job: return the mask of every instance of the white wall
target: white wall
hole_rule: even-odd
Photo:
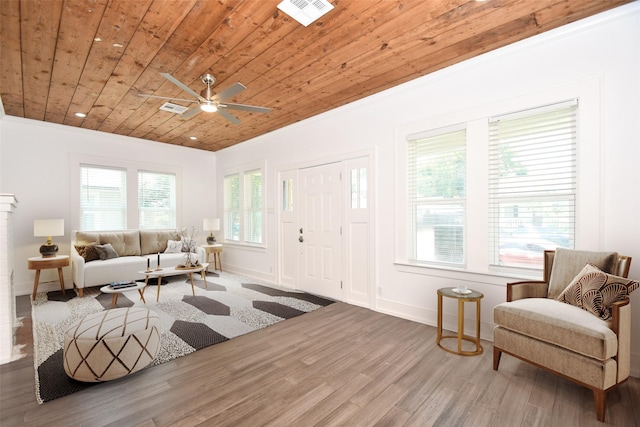
[[[76,208],[73,204],[72,183],[78,180],[71,175],[79,172],[72,166],[77,158],[89,157],[110,162],[121,162],[140,165],[167,165],[178,171],[182,179],[182,187],[177,190],[182,192],[182,217],[177,224],[178,228],[194,226],[202,231],[202,219],[215,215],[216,201],[215,177],[216,155],[210,152],[65,126],[8,116],[4,116],[0,121],[0,193],[14,193],[18,201],[15,217],[15,290],[17,295],[30,294],[36,272],[27,269],[27,258],[38,255],[43,238],[33,236],[33,219],[65,218],[65,236],[54,238],[60,249],[59,253],[68,255],[72,230],[78,229]],[[57,272],[53,269],[42,271],[39,290],[53,290],[57,286]],[[71,285],[70,268],[65,268],[65,284],[68,289]],[[198,238],[203,242],[207,233],[200,231]]]
[[[398,130],[419,122],[437,122],[442,116],[463,117],[470,113],[491,115],[495,104],[534,94],[564,89],[586,81],[595,82],[599,105],[600,135],[596,135],[597,146],[586,148],[597,151],[589,155],[600,158],[600,174],[595,180],[600,198],[596,204],[597,230],[579,230],[582,235],[595,234],[581,249],[594,250],[614,250],[633,257],[630,278],[640,278],[640,105],[640,4],[633,3],[467,61],[343,107],[218,152],[218,164],[228,167],[262,159],[267,160],[267,250],[244,250],[234,247],[225,247],[225,265],[239,271],[275,281],[276,275],[277,249],[274,244],[276,233],[276,171],[312,163],[320,164],[325,159],[347,158],[351,153],[372,150],[376,153],[376,276],[370,293],[376,294],[373,309],[434,325],[436,321],[436,289],[467,281],[469,286],[484,293],[482,313],[482,334],[487,340],[492,338],[492,307],[504,300],[506,276],[479,271],[472,273],[405,267],[396,263],[395,238],[395,210],[393,202],[396,183],[395,148]],[[632,374],[640,377],[640,290],[632,294],[633,313]],[[445,305],[445,324],[455,325],[455,305]],[[219,199],[223,171],[219,168],[217,180]],[[588,214],[578,219],[580,225],[592,222]]]

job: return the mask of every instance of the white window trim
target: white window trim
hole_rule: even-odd
[[[219,190],[220,188],[221,201],[220,205],[224,210],[224,178],[230,175],[238,174],[242,191],[240,193],[240,219],[244,221],[244,173],[255,170],[260,170],[262,177],[262,243],[254,243],[243,241],[244,237],[242,232],[244,224],[242,224],[240,237],[241,241],[229,240],[224,235],[225,224],[221,224],[221,231],[223,240],[225,245],[236,246],[247,248],[266,249],[267,245],[266,220],[267,216],[266,197],[268,189],[268,185],[266,173],[266,159],[256,161],[225,169],[221,176]],[[221,217],[224,222],[224,216],[222,213]]]
[[[497,274],[518,277],[540,277],[538,272],[528,273],[510,268],[490,267],[488,251],[488,121],[490,117],[555,103],[575,98],[579,99],[577,163],[576,248],[588,250],[602,250],[603,211],[602,194],[602,179],[603,159],[601,94],[602,83],[599,77],[533,93],[471,109],[433,117],[421,121],[395,127],[396,176],[395,181],[395,220],[396,226],[395,263],[400,270],[421,274],[430,274],[429,269],[448,270],[490,275]],[[426,266],[410,263],[407,251],[407,189],[406,144],[407,136],[453,125],[467,122],[467,207],[466,250],[468,254],[466,268]]]
[[[127,170],[127,229],[138,229],[139,224],[138,209],[138,171],[142,171],[174,174],[176,179],[176,225],[179,229],[183,219],[182,210],[182,168],[171,165],[129,161],[104,157],[70,154],[70,161],[70,207],[72,229],[77,230],[80,226],[80,196],[79,192],[80,184],[80,165],[86,165],[109,168],[118,168]]]

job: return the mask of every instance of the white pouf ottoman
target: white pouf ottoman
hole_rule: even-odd
[[[116,379],[136,372],[148,366],[157,355],[160,347],[159,317],[156,313],[141,307],[129,307],[108,310],[88,315],[74,324],[66,331],[64,341],[64,369],[68,376],[79,381],[88,382],[101,382]]]

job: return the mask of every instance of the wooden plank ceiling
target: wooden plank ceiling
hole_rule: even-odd
[[[336,8],[306,28],[277,9],[278,0],[0,0],[1,23],[0,92],[5,114],[214,151],[222,149],[408,81],[469,58],[629,2],[625,0],[329,0]],[[139,93],[190,99],[189,95],[160,75],[167,72],[199,93],[205,86],[198,77],[209,72],[217,78],[213,91],[219,91],[241,81],[248,89],[226,101],[272,108],[267,114],[230,110],[242,122],[236,126],[217,113],[201,113],[185,120],[175,113],[158,110],[165,100],[139,97]],[[172,101],[176,104],[198,108],[196,104]],[[85,118],[76,117],[75,112],[87,113]]]

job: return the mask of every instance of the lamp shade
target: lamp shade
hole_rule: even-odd
[[[203,221],[203,230],[208,231],[218,231],[220,228],[220,219],[218,218],[205,218]]]
[[[43,236],[49,237],[52,236],[64,236],[64,219],[45,219],[43,220],[34,220],[34,236],[38,237]]]

